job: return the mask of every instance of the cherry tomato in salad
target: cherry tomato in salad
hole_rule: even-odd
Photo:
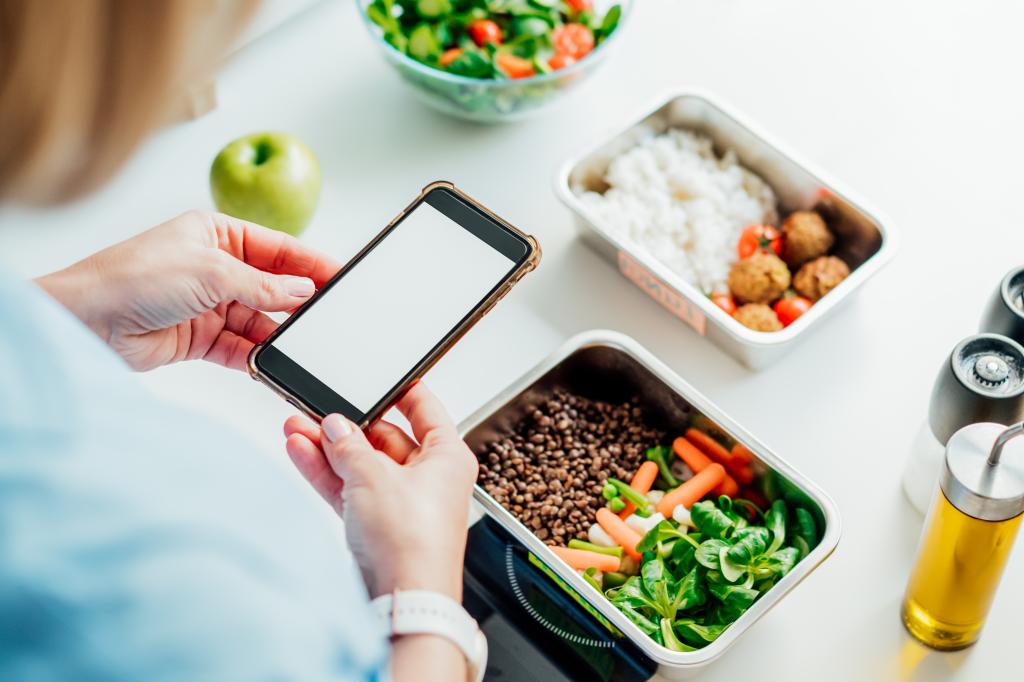
[[[556,54],[563,54],[578,60],[583,58],[594,48],[595,42],[593,34],[590,29],[579,23],[569,23],[556,28],[551,35]]]
[[[737,250],[740,260],[744,260],[758,252],[774,252],[777,256],[780,252],[782,245],[781,234],[775,227],[768,225],[756,224],[748,227],[742,232],[737,245]]]
[[[565,0],[566,4],[571,8],[577,12],[587,11],[593,9],[593,4],[592,0]]]
[[[460,56],[463,54],[463,50],[459,48],[451,48],[442,53],[438,60],[441,67],[446,68]]]
[[[773,308],[783,326],[788,326],[813,306],[812,301],[802,296],[795,295],[781,298],[774,304]]]
[[[728,314],[733,315],[737,309],[737,305],[730,293],[718,291],[719,292],[712,292],[709,296],[712,302]]]
[[[566,54],[557,54],[548,61],[548,65],[551,69],[556,70],[565,68],[577,62],[576,59]]]
[[[496,55],[496,62],[499,69],[512,79],[528,78],[536,74],[532,61],[507,52],[501,52]]]
[[[501,44],[503,37],[502,29],[493,20],[480,19],[469,23],[467,29],[470,36],[476,45],[482,47],[488,43]]]

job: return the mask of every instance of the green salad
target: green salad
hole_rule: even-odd
[[[592,0],[374,0],[366,9],[368,18],[382,29],[385,40],[398,50],[428,66],[454,74],[476,79],[519,79],[563,69],[582,59],[616,30],[621,16],[621,7],[616,4],[603,14],[594,11]]]
[[[602,583],[600,587],[608,599],[642,630],[665,647],[677,651],[693,651],[715,640],[759,598],[792,569],[818,542],[816,525],[809,511],[800,507],[790,510],[784,501],[776,500],[764,514],[750,503],[722,496],[716,501],[709,500],[696,503],[690,508],[692,530],[671,520],[663,520],[646,534],[636,548],[642,555],[638,574],[613,587]]]

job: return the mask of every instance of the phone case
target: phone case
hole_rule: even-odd
[[[358,425],[361,429],[365,429],[382,417],[387,410],[438,361],[526,275],[539,265],[542,255],[541,248],[536,238],[520,230],[462,191],[449,181],[435,181],[425,186],[417,197],[386,225],[375,237],[335,274],[328,284],[343,276],[369,251],[385,238],[389,231],[424,199],[433,190],[443,188],[451,192],[530,244],[532,248],[532,255],[509,275],[502,285],[480,303],[466,319],[450,333],[443,343],[414,367],[407,378],[388,393],[377,408],[367,413]],[[253,379],[265,385],[289,403],[318,423],[321,418],[300,396],[295,395],[258,369],[255,360],[260,351],[286,329],[308,303],[281,325],[262,343],[254,347],[248,356],[247,369]]]

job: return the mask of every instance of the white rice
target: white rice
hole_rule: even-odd
[[[651,133],[634,147],[612,159],[603,180],[611,187],[602,194],[591,191],[581,193],[581,200],[602,224],[620,236],[628,238],[653,255],[686,281],[709,293],[715,290],[725,290],[728,273],[736,257],[736,244],[742,229],[754,223],[778,224],[775,193],[760,177],[738,164],[732,150],[719,159],[715,154],[709,138],[688,131],[673,129],[661,134]]]

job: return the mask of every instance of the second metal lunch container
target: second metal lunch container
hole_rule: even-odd
[[[584,240],[652,298],[749,368],[759,369],[777,360],[891,258],[895,248],[894,236],[884,222],[834,182],[772,141],[726,107],[701,94],[686,92],[659,100],[660,104],[644,117],[564,163],[556,178],[556,191],[563,203],[575,213],[579,230]],[[838,238],[834,253],[850,265],[851,275],[788,327],[776,332],[758,332],[745,327],[715,305],[698,287],[683,280],[648,251],[594,217],[579,197],[579,191],[605,191],[604,175],[612,158],[631,148],[651,131],[660,132],[676,127],[710,137],[719,156],[732,149],[741,164],[764,179],[776,193],[781,215],[800,209],[819,209]]]
[[[714,642],[694,652],[674,652],[658,644],[635,625],[607,599],[554,554],[535,534],[479,486],[474,489],[474,499],[488,515],[520,542],[626,638],[659,665],[659,675],[669,679],[684,679],[704,668],[728,650],[738,638],[834,551],[840,536],[840,518],[835,504],[825,493],[752,436],[633,339],[617,332],[598,330],[579,334],[460,424],[460,432],[469,446],[479,457],[488,444],[510,432],[532,412],[532,407],[547,399],[556,387],[594,399],[624,401],[637,396],[648,420],[670,432],[678,430],[696,413],[708,418],[727,434],[750,449],[755,458],[756,481],[772,499],[779,497],[806,507],[814,516],[821,531],[821,541],[792,571],[758,600]]]

